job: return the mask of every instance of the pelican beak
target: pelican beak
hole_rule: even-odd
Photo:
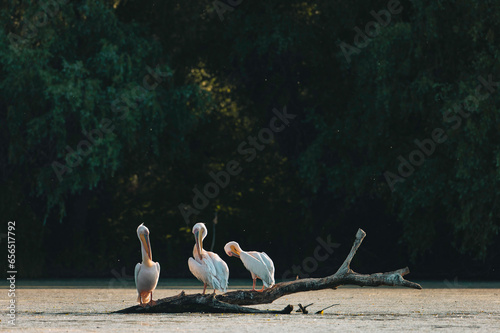
[[[151,248],[150,244],[149,235],[147,235],[141,234],[141,239],[147,254],[150,260],[152,260],[152,255]]]
[[[202,234],[198,231],[196,231],[195,234],[196,247],[199,255],[199,259],[202,260],[202,251],[201,253],[202,245]]]
[[[239,258],[240,258],[239,252],[238,251],[235,246],[231,245],[231,254],[236,257]]]

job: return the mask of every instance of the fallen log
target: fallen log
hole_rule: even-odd
[[[284,314],[288,314],[293,310],[293,306],[289,305],[282,310],[260,310],[227,303],[217,300],[215,294],[196,294],[186,295],[184,291],[183,291],[178,295],[157,300],[156,305],[143,307],[138,305],[123,309],[115,312],[116,313],[185,313],[189,312],[212,313],[261,313]]]
[[[402,277],[410,272],[408,267],[385,273],[361,274],[354,272],[350,267],[351,262],[366,235],[362,229],[358,229],[355,240],[350,252],[340,268],[332,275],[322,278],[309,278],[279,283],[261,292],[240,290],[229,292],[219,295],[211,294],[205,295],[199,294],[187,295],[183,292],[176,296],[164,298],[156,301],[156,305],[143,307],[137,305],[115,312],[119,313],[173,313],[194,312],[217,313],[274,313],[289,314],[294,308],[290,305],[279,311],[255,309],[241,306],[246,305],[268,304],[283,296],[299,292],[327,289],[335,289],[341,285],[376,286],[399,286],[417,289],[423,289],[419,284],[406,280]]]

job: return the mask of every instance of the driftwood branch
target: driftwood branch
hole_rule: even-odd
[[[322,278],[311,278],[279,283],[261,292],[255,291],[245,291],[241,290],[229,292],[221,295],[204,295],[198,294],[185,296],[184,292],[176,296],[158,300],[156,306],[143,308],[139,306],[130,307],[117,312],[122,313],[168,313],[191,312],[226,313],[290,313],[294,308],[290,305],[280,311],[265,311],[243,307],[240,305],[268,304],[283,296],[299,292],[327,289],[334,289],[341,285],[376,286],[399,286],[417,289],[423,289],[419,284],[406,280],[402,277],[410,272],[408,267],[385,273],[361,274],[354,272],[350,267],[351,262],[366,235],[363,230],[358,229],[355,240],[350,252],[344,262],[335,274]]]
[[[293,306],[289,305],[282,310],[260,310],[227,303],[217,300],[215,294],[196,294],[186,295],[184,291],[183,291],[178,295],[157,300],[156,305],[143,307],[137,305],[114,312],[117,313],[182,313],[191,312],[214,313],[263,313],[284,314],[288,314],[293,310]]]

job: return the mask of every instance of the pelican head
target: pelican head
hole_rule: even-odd
[[[203,240],[207,235],[207,229],[204,223],[199,222],[193,227],[192,231],[195,237],[196,246],[200,260],[202,260],[202,253],[201,251],[203,247]]]
[[[238,258],[240,257],[240,254],[242,250],[238,243],[234,241],[231,241],[226,244],[224,248],[225,251],[228,256],[234,256]]]
[[[137,229],[137,234],[140,241],[142,245],[143,256],[143,260],[145,259],[143,254],[146,254],[150,261],[151,259],[152,261],[152,254],[149,237],[149,229],[142,223]]]

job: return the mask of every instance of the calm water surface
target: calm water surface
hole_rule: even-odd
[[[136,331],[147,332],[221,332],[225,331],[244,332],[330,332],[335,330],[350,331],[419,331],[462,332],[480,331],[485,332],[500,332],[500,283],[472,283],[452,281],[422,283],[424,290],[385,287],[373,288],[341,287],[336,290],[328,290],[300,293],[280,298],[272,304],[253,306],[262,309],[281,309],[291,303],[296,310],[298,303],[304,304],[315,303],[308,308],[311,312],[306,315],[294,311],[291,315],[186,314],[117,315],[110,312],[134,305],[137,296],[132,278],[117,275],[114,279],[104,280],[18,281],[16,296],[17,314],[15,327],[9,325],[5,310],[0,322],[2,329],[27,332],[62,332],[99,331],[122,332]],[[154,295],[154,299],[177,295],[182,289],[189,293],[197,293],[202,291],[201,285],[194,280],[167,280],[161,281]],[[230,280],[231,286],[236,289],[251,288],[251,280]],[[322,315],[314,315],[316,311],[336,303]],[[5,294],[2,298],[5,308],[8,304],[7,290],[3,289]]]

